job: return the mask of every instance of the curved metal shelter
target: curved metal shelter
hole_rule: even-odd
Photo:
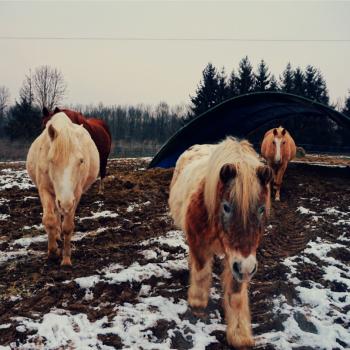
[[[262,92],[246,94],[229,99],[200,115],[184,126],[169,139],[162,147],[150,163],[149,167],[161,167],[166,168],[175,166],[177,158],[189,147],[195,144],[212,143],[218,142],[228,135],[232,135],[241,138],[245,137],[266,124],[274,120],[279,120],[288,118],[292,116],[313,117],[317,116],[330,118],[338,124],[350,129],[350,118],[339,112],[327,106],[311,100],[296,95],[278,92]]]

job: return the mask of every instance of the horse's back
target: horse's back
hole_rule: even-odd
[[[170,188],[169,203],[170,211],[176,225],[180,228],[184,229],[183,225],[184,225],[185,214],[190,199],[193,193],[197,191],[205,176],[207,162],[212,151],[215,146],[213,145],[196,145],[191,147],[180,156],[176,164]]]

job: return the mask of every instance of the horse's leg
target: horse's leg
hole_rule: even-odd
[[[287,163],[283,163],[279,168],[277,172],[275,183],[275,187],[276,191],[275,198],[276,201],[280,201],[280,189],[281,187],[284,174],[287,167]]]
[[[252,335],[250,313],[248,297],[248,282],[239,283],[233,279],[232,273],[226,260],[224,271],[222,275],[222,281],[224,292],[224,308],[227,325],[227,329],[226,334],[228,343],[235,347],[239,347],[254,346],[254,341]]]
[[[103,194],[104,190],[104,185],[103,181],[106,175],[107,158],[105,159],[101,157],[100,160],[100,177],[99,194]]]
[[[200,253],[197,249],[190,249],[189,263],[190,275],[190,285],[188,293],[188,303],[194,308],[204,308],[208,305],[209,293],[212,280],[212,255],[208,255],[207,252]]]
[[[71,238],[74,228],[74,216],[75,210],[70,213],[64,216],[63,222],[62,225],[62,232],[64,241],[63,246],[63,255],[61,265],[64,266],[70,266],[72,265],[71,260]]]
[[[48,235],[48,258],[54,258],[60,255],[60,251],[57,244],[57,237],[60,233],[60,223],[56,214],[56,210],[54,197],[46,190],[39,190],[39,193],[43,209],[43,217],[42,221],[46,231]]]

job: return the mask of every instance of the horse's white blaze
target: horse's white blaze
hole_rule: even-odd
[[[281,160],[281,139],[278,139],[276,136],[274,139],[276,147],[275,162],[280,162]]]
[[[60,183],[60,186],[59,193],[56,194],[57,198],[60,202],[60,205],[62,209],[69,209],[73,206],[74,200],[73,176],[73,167],[74,161],[70,160],[67,166],[64,170],[62,176]]]

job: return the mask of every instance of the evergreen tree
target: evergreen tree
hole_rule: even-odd
[[[342,113],[343,113],[348,116],[350,117],[350,89],[348,92],[349,94],[345,101],[344,108],[343,106]]]
[[[239,95],[238,82],[238,78],[236,75],[234,70],[233,70],[229,78],[227,86],[227,97],[230,98],[234,97]]]
[[[305,96],[305,84],[304,75],[300,67],[299,68],[298,66],[294,72],[293,79],[292,90],[291,92],[297,95],[301,96]]]
[[[255,86],[254,90],[257,91],[265,91],[269,89],[267,88],[270,82],[269,78],[270,74],[269,72],[268,74],[268,68],[264,60],[261,60],[261,61],[258,66],[257,72],[255,75]]]
[[[20,138],[30,140],[32,140],[39,135],[42,127],[41,115],[41,111],[37,108],[33,107],[32,102],[25,99],[21,99],[20,102],[16,102],[14,106],[10,108],[8,115],[7,122],[5,128],[6,133],[12,140],[16,138]]]
[[[221,71],[217,74],[218,86],[217,99],[217,103],[219,103],[225,101],[228,97],[228,93],[227,78],[226,76],[224,67],[222,67]]]
[[[253,72],[253,68],[248,58],[248,56],[246,56],[240,61],[237,82],[237,86],[239,93],[240,94],[244,94],[253,91],[255,84],[255,80]]]
[[[289,61],[285,69],[280,77],[280,83],[281,91],[288,93],[291,93],[293,89],[293,82],[294,76],[291,64]]]
[[[221,100],[218,96],[219,92],[219,84],[217,71],[215,67],[209,62],[203,71],[202,76],[203,74],[202,80],[199,85],[196,91],[196,95],[190,98],[192,103],[191,110],[187,118],[187,121],[195,116],[197,116],[211,108],[217,104]]]
[[[310,98],[308,99],[316,100],[317,98],[317,69],[310,65],[308,65],[305,70],[305,97]]]
[[[327,105],[329,104],[329,97],[328,90],[325,79],[324,79],[322,74],[320,70],[317,71],[316,84],[316,99],[317,101]]]
[[[267,90],[270,91],[279,91],[279,88],[278,83],[274,75],[272,75],[270,81],[270,83]]]

